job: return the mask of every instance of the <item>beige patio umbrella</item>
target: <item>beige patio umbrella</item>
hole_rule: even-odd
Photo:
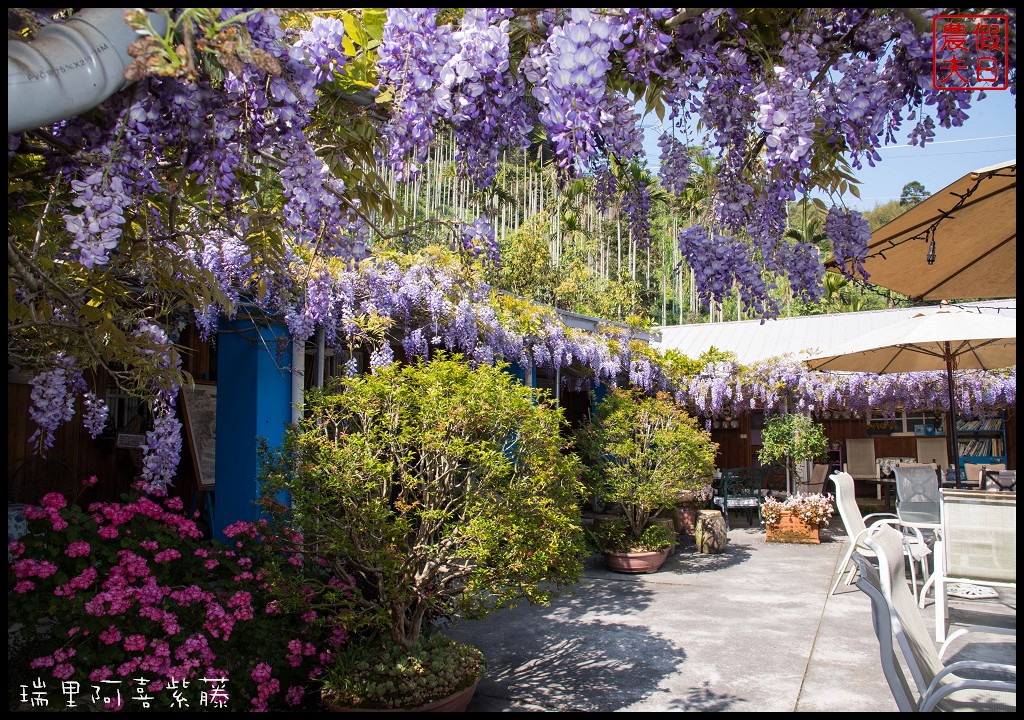
[[[959,455],[956,434],[956,415],[953,369],[994,369],[1016,365],[1016,319],[998,315],[976,313],[942,303],[939,307],[926,309],[910,318],[876,330],[824,355],[813,356],[805,361],[811,370],[855,371],[880,374],[889,373],[946,370],[950,413],[950,428],[954,469],[959,473]]]
[[[1012,160],[969,173],[872,233],[866,260],[863,264],[871,283],[923,300],[991,299],[1016,297],[1016,161]]]

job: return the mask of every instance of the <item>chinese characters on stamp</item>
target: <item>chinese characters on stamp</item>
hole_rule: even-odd
[[[938,15],[933,18],[933,86],[940,90],[978,91],[1007,89],[1009,85],[1008,48],[1008,18],[1004,15],[987,14],[983,15]]]

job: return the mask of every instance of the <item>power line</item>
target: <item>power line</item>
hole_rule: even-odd
[[[1003,135],[973,138],[936,141],[929,142],[925,147],[929,147],[934,145],[969,142],[984,141],[996,139],[1016,138],[1014,133],[1009,135]],[[877,148],[879,151],[883,150],[896,149],[910,147],[919,147],[919,146],[907,144],[901,145],[889,145]]]
[[[909,154],[901,156],[889,156],[887,160],[902,159],[915,159],[919,160],[946,156],[972,154],[973,155],[987,153],[1005,153],[1015,151],[1015,148],[1005,148],[1007,149],[983,150],[974,150],[957,152],[941,153],[930,153],[926,156]]]

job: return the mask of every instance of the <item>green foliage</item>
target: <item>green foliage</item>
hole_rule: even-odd
[[[885,203],[876,204],[874,208],[863,213],[863,216],[868,222],[870,230],[873,232],[901,215],[907,211],[910,207],[893,200]]]
[[[700,489],[712,474],[717,445],[711,441],[708,433],[698,428],[695,419],[689,416],[665,396],[648,397],[635,390],[616,389],[610,392],[598,407],[593,421],[582,429],[576,440],[587,467],[585,477],[589,489],[598,499],[621,506],[628,525],[629,543],[634,544],[641,540],[649,519],[658,510],[673,506],[681,491]]]
[[[909,208],[921,202],[931,195],[923,184],[915,180],[904,185],[902,189],[899,204]]]
[[[779,462],[787,462],[791,471],[795,469],[797,463],[818,461],[826,459],[828,455],[828,442],[823,425],[804,415],[795,413],[787,415],[779,415],[768,418],[762,433],[762,448],[757,458],[762,465]]]
[[[263,504],[277,522],[300,531],[309,552],[327,567],[356,578],[360,624],[388,635],[393,643],[410,648],[429,624],[439,618],[477,617],[517,601],[544,602],[579,577],[582,534],[579,522],[578,460],[560,446],[561,412],[542,401],[534,403],[533,392],[501,369],[484,365],[473,369],[459,358],[440,355],[431,362],[389,367],[376,374],[349,379],[327,391],[306,394],[306,418],[288,431],[281,449],[261,451]],[[292,508],[283,507],[274,498],[284,491],[290,495]]]
[[[356,709],[411,709],[446,698],[470,686],[483,674],[485,666],[482,653],[473,646],[456,642],[438,632],[421,636],[410,648],[402,648],[380,638],[371,638],[351,642],[324,676],[325,696],[332,705]]]

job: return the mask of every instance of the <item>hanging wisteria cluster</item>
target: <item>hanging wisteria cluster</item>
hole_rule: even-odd
[[[658,143],[661,153],[661,163],[659,171],[659,178],[663,187],[673,193],[680,194],[685,190],[692,171],[691,167],[692,159],[685,145],[676,138],[667,133],[661,133]]]
[[[852,278],[858,275],[867,280],[870,275],[863,266],[868,251],[871,235],[868,223],[859,212],[843,208],[833,207],[829,210],[825,223],[825,233],[833,245],[837,265],[846,276]]]
[[[451,122],[456,142],[456,155],[461,172],[481,187],[490,186],[497,172],[499,155],[507,147],[528,147],[527,134],[530,129],[525,102],[525,84],[511,71],[509,49],[509,18],[513,14],[507,9],[468,8],[460,30],[451,35],[455,51],[440,70],[440,84],[434,96],[442,116]]]
[[[29,413],[38,428],[28,439],[29,445],[37,443],[42,455],[54,445],[54,431],[62,424],[69,421],[74,415],[76,394],[85,391],[86,387],[81,372],[75,368],[74,359],[60,353],[54,359],[54,369],[42,372],[31,381],[32,389],[30,394],[31,402]]]
[[[436,25],[437,8],[390,8],[383,38],[378,49],[380,78],[379,89],[390,89],[394,96],[390,122],[385,131],[387,161],[396,169],[399,180],[417,176],[420,164],[424,162],[435,134],[434,126],[440,110],[435,95],[443,95],[440,74],[453,53],[451,27]]]
[[[367,337],[355,319],[372,313],[390,319],[401,332],[401,345],[406,357],[429,357],[438,350],[460,353],[472,362],[492,363],[502,361],[560,371],[580,387],[629,383],[647,391],[669,391],[681,405],[704,417],[734,417],[757,407],[773,413],[785,408],[811,412],[838,411],[864,414],[874,410],[893,413],[900,409],[947,410],[948,402],[945,373],[929,372],[886,375],[811,372],[795,357],[779,358],[744,366],[728,362],[711,362],[695,375],[684,377],[674,374],[667,359],[618,325],[596,333],[567,328],[556,312],[496,293],[460,269],[445,269],[438,258],[426,255],[404,269],[394,262],[371,263],[312,281],[298,317],[349,318],[352,322],[331,325],[327,335],[337,344],[375,343],[370,366],[377,369],[396,360],[390,341]],[[964,371],[957,372],[957,401],[960,411],[983,416],[1016,404],[1015,368],[1003,373]],[[311,335],[313,326],[288,325],[300,340]]]

